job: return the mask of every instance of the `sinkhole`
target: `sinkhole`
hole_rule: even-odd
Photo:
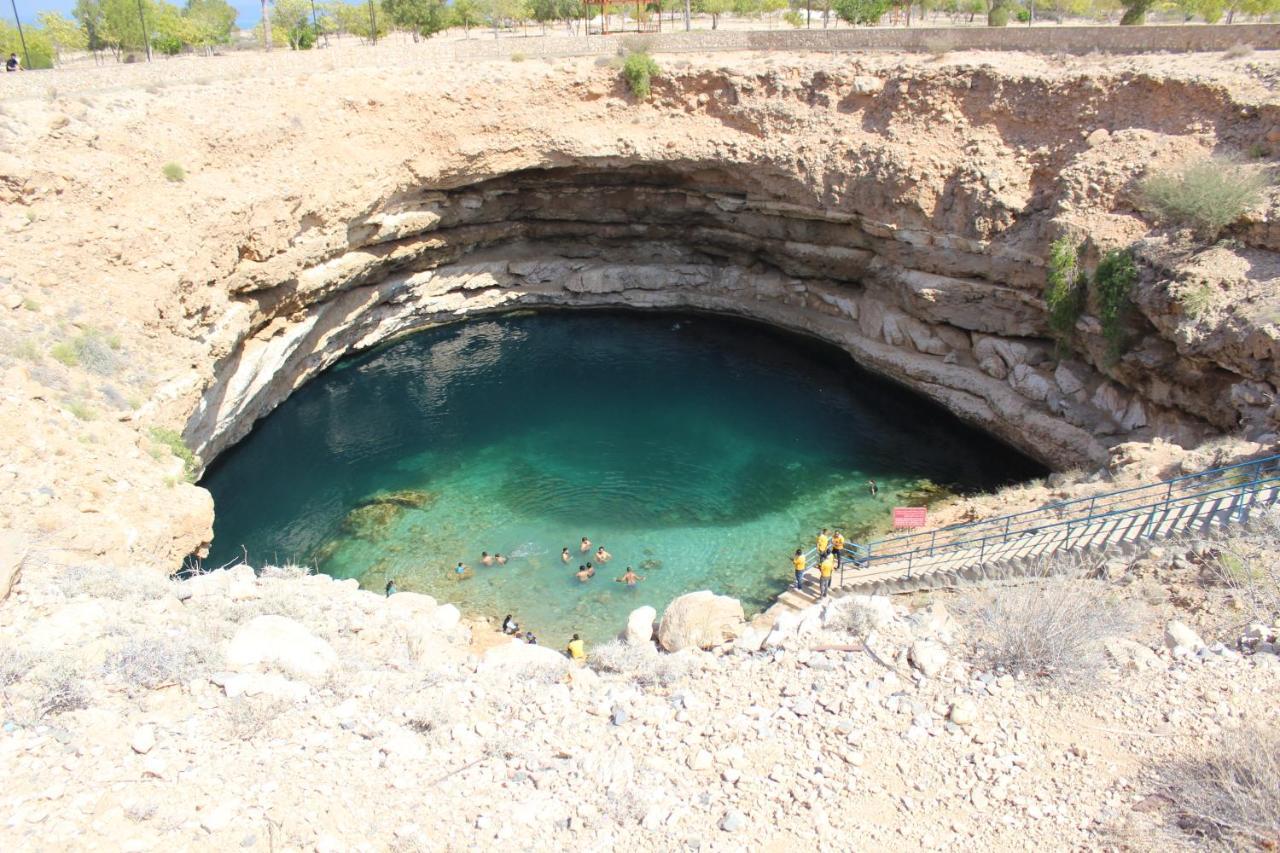
[[[423,331],[340,362],[294,394],[216,461],[202,481],[215,497],[215,535],[207,567],[247,558],[250,565],[302,564],[381,593],[387,580],[497,621],[509,612],[544,641],[560,646],[573,631],[599,642],[619,631],[631,610],[646,603],[661,610],[680,593],[706,588],[741,599],[749,614],[769,606],[791,576],[790,553],[811,545],[818,527],[841,528],[855,541],[885,532],[893,505],[917,505],[949,493],[982,491],[1045,473],[1042,466],[910,391],[862,370],[838,348],[748,321],[696,314],[555,311],[480,318]],[[645,579],[633,587],[614,581],[630,566]],[[591,560],[596,576],[581,583],[576,570]],[[504,555],[506,564],[483,565],[482,552]],[[600,545],[613,556],[603,566],[594,554]]]

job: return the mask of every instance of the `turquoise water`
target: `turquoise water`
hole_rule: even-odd
[[[251,564],[297,562],[379,591],[392,576],[400,589],[424,592],[499,621],[508,612],[545,642],[560,645],[575,631],[596,642],[617,632],[631,609],[646,603],[659,609],[682,592],[706,588],[740,598],[749,611],[767,607],[790,578],[789,555],[824,526],[851,531],[886,522],[891,507],[924,478],[960,490],[985,489],[1043,473],[1039,466],[918,397],[860,370],[839,351],[753,324],[710,317],[617,313],[540,313],[471,321],[421,333],[340,364],[298,391],[217,462],[203,481],[216,498],[215,538],[208,566],[248,557]],[[589,583],[576,580],[584,535],[614,555]],[[633,589],[614,581],[630,564],[646,579]],[[506,566],[482,566],[481,551],[507,555]],[[452,570],[460,559],[474,570],[460,581]],[[377,503],[378,495],[401,490],[397,503]],[[880,484],[878,500],[867,493],[870,477]],[[563,546],[573,554],[569,566],[560,561]]]

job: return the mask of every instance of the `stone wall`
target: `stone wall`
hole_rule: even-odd
[[[1242,24],[1206,26],[1149,26],[1133,27],[1103,26],[920,28],[868,28],[829,30],[698,31],[643,34],[623,34],[576,39],[474,40],[455,43],[454,55],[458,59],[503,58],[514,55],[547,56],[611,55],[641,43],[654,53],[730,50],[797,51],[888,51],[929,52],[977,50],[1083,54],[1094,52],[1128,53],[1222,51],[1241,43],[1257,49],[1280,49],[1280,24]]]

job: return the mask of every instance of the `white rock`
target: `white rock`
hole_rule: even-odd
[[[710,752],[705,749],[698,749],[689,756],[687,763],[690,768],[695,771],[702,771],[709,770],[712,766],[713,761]]]
[[[747,822],[745,815],[740,811],[736,809],[729,809],[722,818],[719,825],[722,830],[731,833],[740,831],[746,828]]]
[[[337,663],[336,653],[326,641],[313,635],[306,627],[291,619],[276,615],[264,615],[255,618],[238,630],[228,645],[225,658],[229,667],[241,672],[268,665],[275,666],[295,676],[317,678],[325,676]]]
[[[659,642],[665,650],[674,652],[689,648],[709,649],[736,638],[745,626],[745,616],[741,603],[736,599],[726,596],[719,596],[709,591],[704,590],[679,596],[668,605],[659,627]]]
[[[1147,647],[1130,639],[1118,637],[1103,638],[1102,644],[1107,654],[1118,667],[1132,667],[1136,669],[1147,669],[1159,667],[1161,663],[1160,658]]]
[[[1054,378],[1063,394],[1073,396],[1084,389],[1084,382],[1073,370],[1064,363],[1060,363],[1054,373]]]
[[[456,627],[461,622],[461,614],[457,607],[451,604],[439,605],[428,618],[429,624],[438,631],[447,632]],[[392,598],[398,597],[399,594],[392,596]]]
[[[1181,646],[1194,651],[1204,647],[1205,643],[1197,633],[1183,622],[1177,620],[1173,620],[1167,623],[1165,631],[1165,643],[1171,649]]]
[[[976,704],[971,698],[963,697],[952,703],[949,712],[949,719],[957,725],[967,726],[976,721],[978,714],[978,709]]]
[[[656,608],[649,606],[643,606],[632,611],[629,616],[622,638],[624,642],[630,645],[641,645],[651,643],[653,634],[653,629],[657,616]]]
[[[149,725],[139,726],[131,738],[130,745],[133,751],[139,754],[145,754],[149,753],[156,743],[155,731],[153,727]]]
[[[917,640],[911,644],[909,659],[912,665],[927,677],[933,677],[942,671],[948,661],[948,655],[943,646],[936,642],[925,640]]]

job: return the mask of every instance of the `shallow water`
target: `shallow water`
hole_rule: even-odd
[[[380,591],[391,576],[401,589],[425,592],[496,620],[511,612],[543,642],[561,646],[573,631],[599,642],[619,630],[630,610],[645,603],[660,609],[681,592],[707,588],[740,598],[749,612],[768,606],[790,577],[789,553],[811,543],[819,526],[856,530],[883,523],[900,495],[924,478],[960,490],[985,489],[1043,473],[1039,466],[914,395],[856,368],[847,356],[833,349],[753,324],[710,317],[615,313],[542,313],[476,320],[425,332],[344,362],[299,390],[217,462],[205,479],[218,509],[211,566],[238,559],[246,548],[251,564],[301,562]],[[614,554],[588,584],[576,581],[583,535]],[[646,579],[633,589],[613,581],[629,564]],[[397,504],[365,502],[394,490],[414,490]],[[509,556],[506,566],[481,566],[481,551]],[[474,571],[459,581],[452,568],[461,559]],[[879,499],[868,496],[868,478],[879,481]],[[565,566],[559,552],[567,545],[573,558]]]

